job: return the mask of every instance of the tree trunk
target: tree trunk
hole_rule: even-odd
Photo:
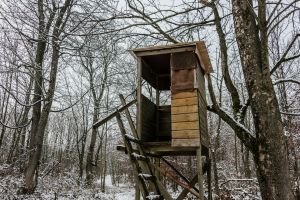
[[[43,80],[42,67],[46,46],[46,39],[47,37],[45,31],[45,18],[44,14],[43,1],[39,0],[38,2],[39,22],[39,31],[37,47],[35,61],[35,67],[34,92],[33,103],[34,103],[32,111],[32,122],[30,134],[29,147],[30,156],[28,165],[25,172],[25,185],[20,192],[23,193],[33,193],[37,184],[37,177],[33,177],[36,173],[37,167],[37,155],[34,151],[38,153],[36,149],[37,145],[37,135],[39,123],[41,116],[41,104],[42,90]]]
[[[255,151],[253,152],[262,198],[266,200],[271,199],[281,200],[286,199],[291,199],[291,192],[288,167],[287,162],[287,153],[283,131],[283,127],[278,104],[270,76],[268,57],[268,43],[266,31],[265,8],[265,1],[259,1],[258,26],[256,24],[256,20],[251,3],[246,0],[233,0],[232,5],[233,15],[235,26],[236,39],[238,44],[243,71],[245,77],[247,90],[249,95],[254,124],[255,128],[257,145]]]
[[[103,157],[104,162],[103,171],[102,178],[101,191],[104,192],[105,192],[105,182],[106,178],[107,166],[107,141],[108,143],[107,138],[107,125],[105,128],[105,136],[104,140],[105,138],[104,145],[104,159]]]
[[[50,71],[49,84],[47,92],[44,101],[43,99],[44,105],[41,112],[41,103],[40,101],[42,93],[42,85],[43,81],[42,64],[44,57],[46,42],[47,35],[46,34],[48,31],[52,22],[54,16],[51,14],[46,28],[44,22],[45,19],[43,7],[44,2],[42,0],[38,0],[39,22],[39,39],[36,60],[38,61],[37,64],[35,84],[35,92],[34,101],[36,104],[33,108],[33,119],[32,124],[30,148],[32,152],[30,156],[28,166],[25,173],[25,186],[22,188],[21,193],[33,193],[37,185],[38,176],[37,178],[39,164],[42,153],[44,137],[46,127],[48,120],[49,115],[53,100],[55,90],[57,74],[58,63],[60,55],[60,46],[61,42],[59,37],[63,28],[65,24],[63,20],[65,14],[70,5],[71,0],[66,0],[63,6],[61,7],[54,25],[52,36],[52,57],[50,67]]]
[[[49,115],[53,99],[56,81],[57,68],[58,64],[59,54],[59,46],[53,46],[53,52],[52,59],[50,76],[50,80],[47,99],[45,99],[45,104],[41,113],[40,118],[38,125],[38,126],[34,140],[34,145],[33,154],[30,158],[28,166],[25,175],[25,186],[23,192],[28,193],[33,193],[37,185],[37,177],[34,176],[38,173],[37,172],[39,163],[42,153],[43,143],[45,131],[48,120]]]
[[[86,172],[86,181],[88,185],[91,185],[94,177],[93,172],[94,165],[95,165],[93,157],[94,155],[94,150],[96,142],[97,133],[97,129],[94,129],[93,127],[92,132],[91,141],[89,147],[89,149],[87,153],[87,157]],[[98,108],[99,107],[95,105],[93,117],[93,123],[95,123],[97,121],[98,117],[97,111],[96,111]]]
[[[6,91],[5,91],[3,96],[4,96],[2,101],[1,103],[1,107],[0,120],[4,123],[6,123],[7,118],[8,114],[7,116],[9,101],[10,97],[10,93]],[[5,135],[6,127],[4,126],[2,126],[0,137],[0,149],[3,143],[4,135]],[[6,86],[8,86],[8,91],[10,91],[12,86],[12,73],[9,78],[7,78]]]
[[[218,171],[217,167],[216,158],[216,152],[214,151],[212,151],[212,163],[214,178],[214,184],[215,192],[218,197],[220,197],[219,181]]]

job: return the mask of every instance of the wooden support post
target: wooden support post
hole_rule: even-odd
[[[140,192],[138,184],[137,185],[138,180],[134,180],[136,181],[135,186],[135,200],[140,200]]]
[[[142,118],[141,120],[142,104],[141,106],[142,102],[142,62],[141,57],[137,57],[137,123],[136,127],[137,133],[139,139],[143,139],[141,137],[141,132],[142,126],[141,128]]]
[[[154,164],[158,167],[160,167],[160,159],[158,158],[154,158]],[[155,169],[155,175],[159,181],[161,179],[160,176],[160,172],[159,171]]]
[[[199,193],[199,200],[204,200],[204,196],[203,181],[202,164],[202,163],[201,146],[201,144],[197,150],[196,154],[197,160],[197,165],[198,177]]]
[[[159,113],[160,112],[156,111],[156,132],[158,135],[159,131]],[[158,106],[160,106],[160,93],[158,89],[156,89],[156,105],[158,109]],[[158,167],[160,167],[160,158],[154,158],[154,164]],[[159,170],[156,170],[155,168],[155,175],[160,181],[160,174]],[[156,81],[158,87],[158,76],[156,76]]]
[[[208,190],[208,200],[212,200],[212,193],[211,178],[211,164],[210,153],[206,158],[206,160],[208,164],[207,176]]]
[[[137,93],[137,113],[136,126],[136,130],[135,132],[137,136],[137,138],[141,139],[141,123],[142,121],[141,116],[141,112],[142,106],[141,108],[142,90],[142,62],[141,57],[137,57]],[[140,192],[139,187],[136,187],[135,195],[136,194],[135,200],[139,200],[140,196],[139,198],[140,195],[136,195],[141,193]]]

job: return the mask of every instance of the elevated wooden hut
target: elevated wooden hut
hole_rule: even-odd
[[[208,200],[212,199],[210,180],[209,149],[209,140],[207,128],[207,116],[205,84],[205,74],[211,73],[212,69],[208,54],[204,42],[183,43],[165,46],[157,46],[130,50],[137,60],[137,98],[126,104],[124,97],[120,94],[120,99],[123,106],[103,119],[96,122],[92,127],[95,129],[104,124],[109,120],[116,117],[125,146],[118,146],[117,149],[123,151],[129,155],[129,159],[133,167],[136,184],[136,194],[135,199],[140,200],[140,191],[144,199],[149,200],[160,200],[164,199],[169,200],[173,199],[161,182],[160,179],[160,172],[184,188],[176,200],[183,200],[188,192],[202,200],[204,199],[203,184],[203,173],[207,172],[208,192]],[[197,173],[191,181],[186,177],[163,157],[173,155],[196,155],[197,161]],[[137,123],[135,127],[128,108],[137,102]],[[159,165],[160,159],[164,162],[175,172],[176,176],[171,175]],[[132,134],[128,134],[121,117],[120,112],[125,112],[126,117]],[[163,92],[169,94],[165,104],[161,104],[161,100],[160,96]],[[204,164],[201,162],[204,155],[206,159]],[[198,182],[198,189],[194,186]]]
[[[205,83],[205,74],[210,73],[212,69],[209,57],[204,42],[199,42],[185,43],[163,46],[156,46],[144,48],[132,49],[130,51],[135,57],[137,61],[137,131],[138,135],[148,150],[163,155],[182,155],[193,154],[197,148],[201,145],[203,153],[207,153],[209,141],[207,129],[207,117]],[[156,90],[155,101],[152,100],[144,95],[145,87],[144,82],[147,82],[150,86]],[[170,105],[160,105],[160,94],[164,91],[170,91]]]

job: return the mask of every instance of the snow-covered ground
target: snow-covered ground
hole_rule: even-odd
[[[100,180],[95,182],[92,187],[87,187],[82,184],[78,184],[76,178],[77,174],[73,172],[64,173],[60,175],[52,176],[47,175],[47,176],[40,175],[38,187],[36,189],[35,193],[31,195],[17,195],[17,191],[22,185],[22,176],[17,169],[13,171],[8,167],[0,164],[0,200],[13,200],[17,199],[33,200],[39,199],[44,200],[56,199],[63,200],[79,199],[80,200],[91,200],[95,199],[104,200],[130,200],[134,199],[135,191],[132,183],[122,183],[113,186],[110,175],[106,177],[105,188],[105,193],[101,192],[100,187]],[[221,183],[221,190],[223,199],[229,198],[238,200],[243,199],[248,200],[252,199],[259,200],[260,198],[259,190],[257,184],[253,185],[253,179],[228,179],[226,183]],[[177,197],[180,191],[170,194],[175,198]],[[195,199],[193,195],[188,195],[190,199]],[[258,182],[255,179],[254,182]]]
[[[83,186],[79,186],[74,178],[72,178],[74,174],[66,174],[62,177],[55,177],[47,176],[43,178],[39,178],[39,184],[37,188],[35,193],[31,195],[17,195],[18,190],[22,184],[22,177],[15,172],[9,170],[9,172],[2,168],[0,171],[0,199],[3,200],[21,199],[32,200],[40,199],[43,200],[51,200],[55,199],[64,200],[74,199],[85,200],[95,199],[104,200],[130,200],[134,199],[134,187],[130,184],[123,183],[116,186],[112,184],[110,176],[106,176],[106,187],[105,193],[101,192],[100,187],[100,182],[98,181],[94,184],[93,188],[88,188]]]

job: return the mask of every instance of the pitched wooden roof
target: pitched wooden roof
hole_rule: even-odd
[[[169,54],[179,52],[190,51],[194,51],[198,58],[201,66],[205,72],[205,73],[209,73],[213,72],[212,66],[209,57],[207,49],[204,42],[202,41],[196,41],[198,42],[181,43],[170,45],[153,46],[141,48],[130,49],[129,51],[134,57],[155,56],[153,55]]]

